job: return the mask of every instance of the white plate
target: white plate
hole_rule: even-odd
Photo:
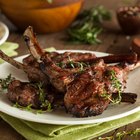
[[[0,45],[4,43],[7,39],[9,35],[9,29],[8,28],[4,23],[0,22]]]
[[[60,110],[48,113],[40,114],[35,114],[31,112],[21,110],[12,106],[12,104],[8,100],[5,94],[0,93],[0,111],[1,111],[12,116],[22,119],[30,121],[43,123],[54,124],[59,124],[57,125],[63,124],[67,125],[86,124],[97,123],[104,122],[116,119],[121,118],[134,113],[138,111],[140,111],[140,74],[140,69],[136,69],[136,70],[132,72],[129,74],[129,78],[127,82],[127,87],[126,91],[128,91],[133,92],[138,94],[138,98],[135,104],[123,103],[116,105],[109,105],[109,107],[103,113],[103,114],[96,116],[84,118],[78,118],[72,117],[72,115],[65,113],[65,111],[64,110]],[[0,74],[0,78],[1,78],[5,77],[10,73],[17,78],[25,81],[27,80],[26,76],[24,72],[20,70],[18,70],[9,64],[7,63],[3,63],[5,64],[0,65],[0,69],[1,73]],[[101,56],[108,55],[104,53],[94,52],[97,56]],[[23,57],[19,57],[15,60],[21,61],[25,56],[21,56]],[[90,52],[88,51],[77,51],[80,52]],[[62,52],[64,51],[60,51],[58,52]]]

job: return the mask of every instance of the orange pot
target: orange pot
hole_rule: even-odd
[[[8,7],[24,9],[27,8],[25,9],[29,8],[27,9],[32,8],[49,8],[61,6],[67,5],[71,3],[77,2],[80,0],[51,0],[53,1],[52,3],[48,3],[48,1],[46,0],[0,0],[0,5],[3,7],[4,6]]]
[[[54,0],[52,4],[49,5],[47,1],[45,0],[1,0],[0,2],[1,9],[4,14],[21,30],[25,30],[26,27],[30,25],[34,27],[35,31],[39,33],[56,32],[64,29],[70,25],[70,24],[75,18],[79,12],[83,3],[83,0],[74,0],[72,3],[72,0],[68,0],[67,3],[64,3],[65,0],[60,0],[64,2],[61,3],[56,1],[61,1],[59,0]],[[63,7],[62,5],[63,3]]]

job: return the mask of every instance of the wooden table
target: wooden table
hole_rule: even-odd
[[[113,0],[109,1],[101,0],[100,1],[96,0],[86,0],[84,7],[85,8],[93,7],[95,5],[103,5],[112,11],[113,16],[112,20],[104,25],[108,30],[101,34],[100,39],[101,39],[103,43],[98,45],[75,45],[69,44],[64,41],[65,33],[65,31],[64,31],[57,33],[41,35],[37,35],[40,43],[44,48],[48,47],[52,47],[52,46],[59,50],[63,50],[63,49],[67,50],[71,49],[75,50],[79,49],[80,50],[87,50],[103,52],[118,54],[121,53],[128,53],[131,42],[131,40],[136,36],[131,36],[131,37],[124,35],[120,30],[116,20],[115,13],[116,8],[123,4],[121,0]],[[0,14],[0,20],[1,20],[7,24],[10,30],[10,35],[8,39],[8,41],[15,42],[17,42],[20,46],[17,51],[18,51],[19,55],[23,55],[28,53],[28,50],[24,43],[22,36],[22,33],[20,33],[14,29],[12,25],[4,16],[5,15]],[[14,129],[10,127],[7,123],[2,120],[0,120],[0,140],[24,140],[24,138],[17,133]],[[135,128],[140,127],[140,121],[121,128],[116,132],[126,129],[127,130],[131,130]],[[137,138],[131,137],[133,138],[125,138],[125,140],[139,140],[140,138],[140,134]],[[114,133],[114,130],[113,132],[112,132],[106,135],[110,135]]]

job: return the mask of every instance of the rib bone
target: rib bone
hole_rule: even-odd
[[[21,63],[15,60],[8,56],[3,52],[0,50],[0,58],[4,60],[12,65],[18,69],[20,69],[24,71],[24,72],[28,74],[28,77],[30,81],[36,82],[36,81],[38,82],[39,80],[43,82],[44,83],[48,83],[48,79],[46,75],[40,70],[34,67],[28,65],[28,66]]]
[[[25,31],[23,35],[24,37],[24,39],[26,43],[29,48],[29,50],[30,50],[32,55],[38,60],[40,60],[40,57],[43,53],[43,51],[39,45],[39,44],[36,38],[36,35],[35,35],[31,26],[29,26]]]

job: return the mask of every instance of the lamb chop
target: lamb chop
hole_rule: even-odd
[[[100,61],[93,66],[92,66],[81,74],[76,77],[75,77],[74,81],[70,83],[67,87],[67,91],[64,98],[64,101],[67,111],[75,116],[80,117],[84,117],[98,115],[102,113],[108,106],[109,103],[112,98],[112,94],[115,93],[122,92],[125,87],[126,83],[126,76],[127,72],[123,69],[120,68],[116,66],[107,66],[102,59]]]
[[[45,88],[45,93],[46,98],[53,106],[54,107],[63,106],[63,94],[59,93],[50,83],[48,80],[48,78],[39,68],[39,63],[36,62],[34,58],[35,57],[29,56],[24,59],[23,60],[23,64],[13,59],[0,50],[0,58],[1,58],[7,62],[14,66],[18,69],[24,70],[26,74],[27,72],[28,78],[31,82],[32,83],[26,82],[22,82],[18,80],[13,81],[15,82],[10,83],[8,90],[8,94],[7,94],[10,101],[11,101],[14,103],[18,102],[17,103],[22,106],[26,106],[32,104],[32,107],[35,108],[40,108],[40,103],[38,98],[39,98],[37,89],[32,86],[35,85],[38,83],[42,83]],[[50,56],[54,56],[55,54],[56,53],[51,54],[49,53]],[[32,93],[29,93],[30,92]]]
[[[39,83],[23,82],[14,79],[9,83],[8,88],[7,94],[8,98],[11,102],[16,103],[21,106],[25,107],[29,106],[34,109],[41,109],[46,110],[51,104],[51,108],[55,109],[57,107],[62,107],[64,102],[63,101],[63,97],[59,95],[64,95],[62,94],[58,94],[58,92],[50,85],[45,86],[41,83]]]
[[[115,104],[120,102],[122,101],[126,101],[127,97],[127,94],[125,94],[125,100],[124,97],[122,100],[122,93],[123,93],[126,86],[127,74],[128,76],[129,71],[133,70],[140,66],[140,61],[135,62],[137,63],[132,63],[122,62],[118,64],[114,65],[109,65],[105,63],[104,63],[103,59],[98,59],[99,61],[97,62],[89,68],[87,69],[82,73],[75,77],[75,78],[72,82],[67,85],[67,91],[64,97],[64,102],[67,112],[77,117],[85,117],[98,115],[102,113],[108,106],[111,102],[115,103]],[[135,96],[130,96],[133,98],[137,97],[134,95]],[[117,98],[113,97],[117,96]]]
[[[14,103],[18,103],[20,105],[25,107],[29,105],[32,105],[33,108],[39,108],[41,103],[39,100],[39,96],[37,87],[33,86],[30,84],[26,82],[21,82],[18,80],[14,80],[9,84],[8,89],[8,91],[7,95],[10,101],[12,101]]]
[[[69,67],[67,69],[67,64],[70,65],[69,64],[71,65],[71,62],[75,62],[73,63],[72,64],[72,68],[74,67],[75,68],[74,65],[77,65],[77,62],[81,62],[81,61],[89,63],[87,62],[90,62],[90,64],[93,60],[93,64],[100,59],[105,59],[105,61],[109,62],[109,60],[113,63],[121,60],[129,62],[136,62],[137,58],[137,55],[135,54],[127,55],[111,56],[104,57],[98,58],[96,58],[94,54],[88,54],[90,53],[85,54],[75,53],[69,53],[67,52],[61,55],[57,55],[58,57],[53,58],[49,56],[49,54],[48,53],[43,51],[40,46],[33,31],[32,27],[29,27],[25,30],[24,35],[24,39],[32,55],[40,65],[41,70],[48,76],[51,83],[58,91],[65,93],[66,91],[66,86],[74,80],[75,76],[79,74],[81,71],[81,67],[75,69],[69,69],[71,68]],[[57,65],[55,64],[59,62],[64,64],[63,66]],[[86,65],[85,69],[86,69],[88,65]],[[80,59],[79,57],[80,55]],[[117,56],[117,60],[116,58]],[[74,60],[76,61],[73,61]]]
[[[96,115],[100,114],[106,109],[112,98],[112,94],[119,93],[120,93],[124,90],[126,83],[126,78],[129,71],[136,67],[140,65],[140,63],[133,64],[123,63],[123,66],[119,65],[111,66],[106,65],[103,60],[97,59],[99,62],[93,64],[82,72],[80,73],[76,72],[72,72],[67,69],[61,69],[63,68],[57,66],[47,54],[40,50],[39,44],[36,43],[36,39],[32,29],[30,26],[25,32],[24,35],[25,40],[32,54],[42,65],[42,71],[49,77],[51,84],[59,90],[59,91],[66,92],[64,99],[65,106],[68,112],[69,112],[75,116],[80,117],[84,117]],[[110,74],[108,73],[112,73],[112,75]],[[96,58],[92,59],[95,60]],[[35,38],[34,40],[32,39]],[[121,101],[120,99],[119,102]]]
[[[62,69],[54,63],[48,55],[48,53],[44,52],[40,47],[35,36],[31,27],[30,27],[25,31],[24,36],[24,38],[27,45],[28,46],[31,53],[36,59],[40,64],[40,67],[43,72],[48,76],[52,85],[59,91],[64,93],[66,88],[66,85],[71,82],[71,81],[74,80],[74,76],[75,78],[74,72],[70,71],[71,70]]]

